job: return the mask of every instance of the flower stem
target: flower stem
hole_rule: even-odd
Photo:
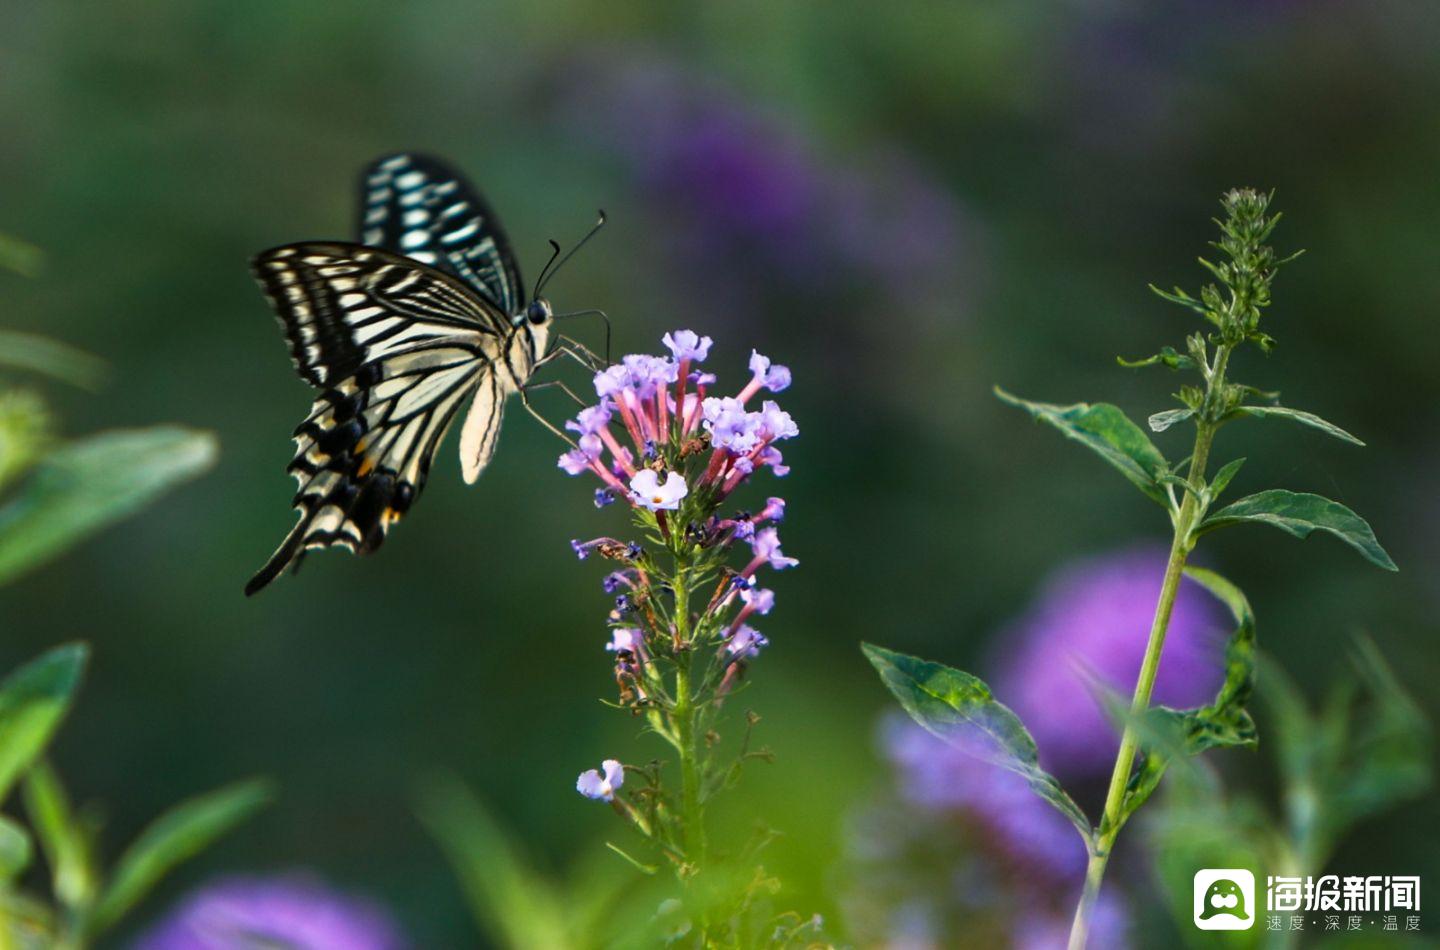
[[[690,579],[682,558],[678,557],[674,580],[674,619],[677,650],[673,705],[670,713],[680,760],[681,788],[680,822],[685,861],[688,866],[688,878],[693,879],[705,866],[707,845],[701,794],[701,739],[697,725],[699,714],[691,681],[692,637],[689,611]],[[703,908],[697,914],[697,929],[703,945],[708,924]]]
[[[1127,817],[1122,808],[1139,744],[1137,725],[1148,710],[1173,607],[1186,561],[1193,544],[1192,530],[1204,514],[1198,498],[1186,489],[1174,520],[1174,530],[1167,565],[1127,720],[1106,797],[1101,823],[1094,837],[1083,891],[1075,913],[1068,950],[1085,950],[1090,921],[1113,846]],[[1206,369],[1207,387],[1204,412],[1198,417],[1196,437],[1187,481],[1198,490],[1202,485],[1217,425],[1213,420],[1215,403],[1221,396],[1230,347],[1219,346],[1213,366]]]
[[[693,704],[689,670],[683,661],[676,672],[673,716],[679,748],[681,779],[681,819],[687,861],[696,872],[704,864],[706,841],[703,819],[703,806],[700,799],[699,750],[697,746],[696,726],[697,711]]]

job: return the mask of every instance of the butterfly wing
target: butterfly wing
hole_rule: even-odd
[[[496,447],[507,392],[502,384],[500,373],[491,373],[477,389],[461,431],[460,450],[463,478],[467,484],[473,484],[492,458]]]
[[[459,409],[476,390],[498,392],[494,368],[505,344],[508,325],[504,316],[449,275],[387,251],[352,244],[306,243],[266,251],[254,258],[253,270],[284,328],[298,372],[320,390],[307,419],[295,431],[296,451],[288,470],[299,483],[293,502],[301,517],[274,555],[246,586],[246,594],[257,592],[312,548],[339,546],[364,554],[379,548],[390,526],[406,512],[423,487],[436,449]]]
[[[519,313],[526,303],[520,273],[507,239],[493,211],[460,174],[435,158],[404,152],[377,160],[362,173],[359,233],[364,244],[404,254],[462,280],[506,315]]]

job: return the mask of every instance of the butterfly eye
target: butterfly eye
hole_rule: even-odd
[[[538,298],[530,303],[526,309],[526,316],[530,323],[536,325],[542,324],[551,318],[552,312],[548,302],[542,298]]]

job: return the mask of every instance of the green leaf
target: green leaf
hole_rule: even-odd
[[[28,867],[32,856],[32,847],[29,835],[21,825],[8,817],[0,814],[0,881],[10,882]]]
[[[1207,517],[1197,530],[1199,534],[1234,524],[1252,522],[1272,525],[1302,540],[1317,529],[1332,534],[1353,548],[1373,564],[1390,571],[1399,570],[1376,538],[1371,528],[1365,520],[1343,505],[1319,495],[1276,489],[1261,492],[1241,499]]]
[[[53,649],[10,675],[0,686],[0,800],[5,797],[15,782],[45,749],[70,705],[88,659],[88,647],[81,643],[72,643]]]
[[[273,798],[268,781],[252,779],[235,783],[209,793],[192,798],[172,808],[149,825],[123,854],[88,923],[87,932],[93,936],[114,925],[130,910],[174,867],[194,856],[245,820]]]
[[[1117,362],[1122,366],[1128,368],[1141,368],[1162,363],[1173,370],[1194,370],[1198,365],[1192,357],[1178,353],[1173,347],[1165,346],[1156,354],[1144,359],[1131,361],[1117,356]]]
[[[1187,567],[1184,572],[1227,605],[1237,626],[1228,639],[1225,652],[1225,679],[1213,702],[1187,716],[1187,746],[1192,755],[1210,748],[1228,746],[1253,747],[1257,741],[1255,726],[1246,708],[1254,689],[1255,677],[1256,626],[1253,612],[1246,597],[1236,586],[1213,571],[1196,567]]]
[[[210,468],[217,456],[217,443],[211,434],[167,425],[148,429],[107,432],[76,441],[54,451],[38,464],[13,498],[0,509],[0,585],[9,582],[109,524],[137,511],[169,488]]]
[[[1277,418],[1288,419],[1321,431],[1343,441],[1362,447],[1366,444],[1350,433],[1314,414],[1304,411],[1278,406],[1261,406],[1245,405],[1237,408],[1229,415],[1262,418]]]
[[[1097,453],[1150,498],[1165,507],[1169,507],[1168,497],[1158,483],[1159,476],[1170,470],[1164,457],[1142,430],[1116,406],[1103,403],[1093,405],[1082,403],[1065,406],[1032,402],[1018,398],[996,386],[995,393],[1005,403],[1025,410],[1037,420],[1055,427],[1066,437],[1079,442]]]
[[[70,345],[34,334],[0,330],[0,367],[42,374],[90,390],[98,388],[105,376],[106,367],[103,361]]]
[[[1148,419],[1148,425],[1153,432],[1162,432],[1174,425],[1194,416],[1197,411],[1192,408],[1187,407],[1163,411],[1152,414]]]
[[[1087,848],[1093,848],[1092,830],[1088,818],[1055,778],[1039,767],[1035,741],[1018,717],[1007,707],[995,699],[986,683],[969,673],[863,642],[862,649],[887,687],[914,720],[937,737],[983,759],[1006,768],[1024,777],[1032,790],[1068,818],[1084,838]]]
[[[1152,284],[1148,288],[1158,296],[1170,302],[1183,306],[1201,316],[1213,320],[1213,316],[1205,304],[1191,297],[1179,287],[1175,287],[1173,292],[1167,292]]]
[[[42,760],[34,765],[26,775],[22,789],[26,812],[35,830],[51,871],[52,889],[62,906],[72,911],[87,907],[95,894],[96,880],[91,841],[87,829],[77,821],[58,775],[49,763]]]
[[[1211,501],[1218,498],[1228,486],[1243,465],[1246,459],[1242,457],[1231,461],[1220,468],[1210,482],[1208,487]]]

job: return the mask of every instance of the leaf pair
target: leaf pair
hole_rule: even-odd
[[[1026,401],[997,388],[995,393],[1003,402],[1020,408],[1096,453],[1151,499],[1173,511],[1165,486],[1174,482],[1193,492],[1202,492],[1203,486],[1192,486],[1172,473],[1171,465],[1140,428],[1115,405],[1079,403],[1067,406]],[[1318,495],[1274,489],[1247,496],[1206,517],[1196,528],[1195,535],[1238,523],[1267,523],[1303,540],[1316,530],[1334,535],[1377,566],[1393,571],[1397,569],[1366,521],[1344,505]],[[1357,443],[1354,437],[1312,414],[1276,407],[1243,407],[1235,411],[1238,415],[1284,416]],[[1229,482],[1239,465],[1232,463],[1221,470],[1201,498],[1207,506]]]

